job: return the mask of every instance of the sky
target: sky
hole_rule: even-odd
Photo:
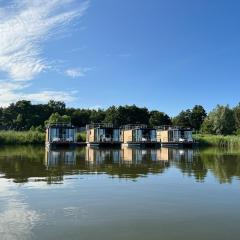
[[[184,109],[191,108],[196,104],[202,104],[208,112],[218,104],[234,106],[240,102],[239,92],[240,88],[240,0],[180,0],[38,0],[0,0],[0,106],[7,106],[11,103],[23,99],[30,100],[34,103],[47,103],[50,99],[65,101],[68,107],[93,108],[106,108],[113,105],[134,104],[154,110],[164,111],[170,115],[175,115]]]

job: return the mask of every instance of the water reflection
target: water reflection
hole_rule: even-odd
[[[230,183],[235,178],[240,178],[240,152],[231,150],[207,149],[200,150],[196,149],[176,149],[172,148],[150,149],[129,148],[115,149],[105,149],[79,148],[75,150],[46,150],[41,147],[5,147],[0,149],[0,175],[2,178],[13,179],[14,182],[21,183],[32,181],[44,181],[48,183],[63,183],[65,175],[82,174],[90,174],[94,173],[107,174],[113,177],[136,179],[136,178],[146,176],[149,174],[163,174],[168,168],[178,168],[185,176],[193,176],[198,182],[203,182],[209,173],[213,174],[221,183]]]
[[[169,167],[168,162],[160,158],[161,154],[161,149],[149,149],[127,148],[128,147],[121,149],[100,149],[86,148],[86,168],[90,172],[95,172],[106,173],[113,176],[117,176],[123,178],[132,178],[132,179],[145,176],[150,173],[163,173],[165,168]]]

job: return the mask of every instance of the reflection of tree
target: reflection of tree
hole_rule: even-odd
[[[10,147],[12,148],[5,147],[0,150],[0,171],[4,173],[5,174],[5,178],[14,179],[15,182],[27,182],[28,178],[37,176],[40,177],[44,177],[45,175],[45,168],[43,164],[42,165],[42,160],[44,157],[44,153],[41,148],[37,147],[28,147],[24,146],[26,147]]]
[[[240,177],[240,152],[230,150],[222,149],[210,148],[208,149],[203,149],[199,151],[194,150],[194,153],[190,159],[188,153],[186,152],[190,150],[181,150],[185,153],[181,155],[176,151],[180,151],[178,150],[172,150],[171,158],[171,162],[180,169],[185,174],[189,176],[194,176],[197,181],[203,181],[206,176],[208,171],[211,171],[214,175],[219,181],[221,183],[230,183],[234,177]]]
[[[201,155],[202,160],[207,169],[208,169],[219,179],[220,183],[231,183],[233,178],[236,177],[240,177],[240,154],[236,152],[223,150],[219,149],[217,151],[213,149],[211,150],[213,151],[207,150],[208,151],[203,151]]]
[[[0,173],[3,173],[5,178],[12,179],[16,182],[23,183],[29,181],[29,177],[33,181],[45,181],[49,184],[63,182],[64,176],[76,174],[90,174],[94,173],[103,174],[107,174],[113,177],[132,179],[146,176],[149,174],[159,174],[164,173],[165,169],[172,165],[175,166],[188,176],[194,176],[197,181],[204,181],[208,171],[209,171],[218,179],[220,183],[230,183],[234,177],[240,178],[240,152],[236,152],[227,150],[211,149],[196,150],[188,149],[134,149],[100,149],[92,149],[78,148],[74,151],[59,150],[47,152],[41,147],[28,147],[5,147],[0,149]]]
[[[189,149],[170,149],[171,162],[185,174],[189,176],[194,176],[196,180],[202,182],[205,178],[207,174],[207,169],[200,157],[197,155],[198,151],[197,150]]]

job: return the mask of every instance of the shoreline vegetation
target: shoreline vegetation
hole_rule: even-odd
[[[44,145],[45,143],[45,132],[34,131],[28,130],[30,131],[12,131],[8,130],[10,131],[0,131],[0,146],[3,145]],[[203,134],[194,134],[194,139],[198,142],[200,147],[202,146],[205,147],[220,147],[229,148],[240,147],[240,136],[234,135],[229,135],[225,136],[221,135]],[[86,132],[80,132],[78,133],[77,134],[77,141],[80,142],[85,142],[86,140]]]
[[[14,131],[8,130],[10,131],[0,131],[0,146],[3,145],[44,145],[45,143],[45,132],[34,131],[28,130],[30,131]],[[77,141],[80,142],[85,142],[86,140],[86,133],[84,132],[79,132],[81,133],[77,133]]]
[[[225,135],[227,136],[221,135],[202,134],[196,134],[195,136],[194,134],[194,139],[198,142],[200,147],[202,146],[211,147],[229,148],[233,148],[240,147],[240,136],[234,135]]]
[[[106,109],[95,109],[67,108],[64,102],[51,100],[46,104],[32,104],[30,101],[22,100],[5,107],[0,107],[0,145],[12,145],[17,144],[21,145],[32,144],[44,144],[45,140],[45,127],[49,124],[59,122],[70,122],[78,129],[77,142],[85,142],[87,134],[83,132],[87,123],[110,123],[116,126],[122,126],[128,124],[144,124],[152,127],[166,125],[176,126],[193,129],[193,132],[200,133],[193,135],[200,146],[235,147],[240,147],[240,103],[234,107],[218,105],[211,111],[208,114],[202,105],[195,105],[193,108],[181,111],[177,116],[170,117],[167,113],[156,110],[149,109],[145,107],[139,107],[135,105],[111,106]]]

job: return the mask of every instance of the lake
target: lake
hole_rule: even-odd
[[[143,240],[162,239],[166,240],[185,239],[238,240],[240,235],[240,150],[231,150],[211,148],[203,149],[176,149],[172,148],[150,149],[133,149],[129,148],[117,149],[104,149],[78,148],[74,150],[56,150],[48,151],[43,147],[35,147],[31,146],[19,147],[0,147],[0,240],[9,240],[42,239],[47,240],[94,239],[111,240],[134,239]]]

